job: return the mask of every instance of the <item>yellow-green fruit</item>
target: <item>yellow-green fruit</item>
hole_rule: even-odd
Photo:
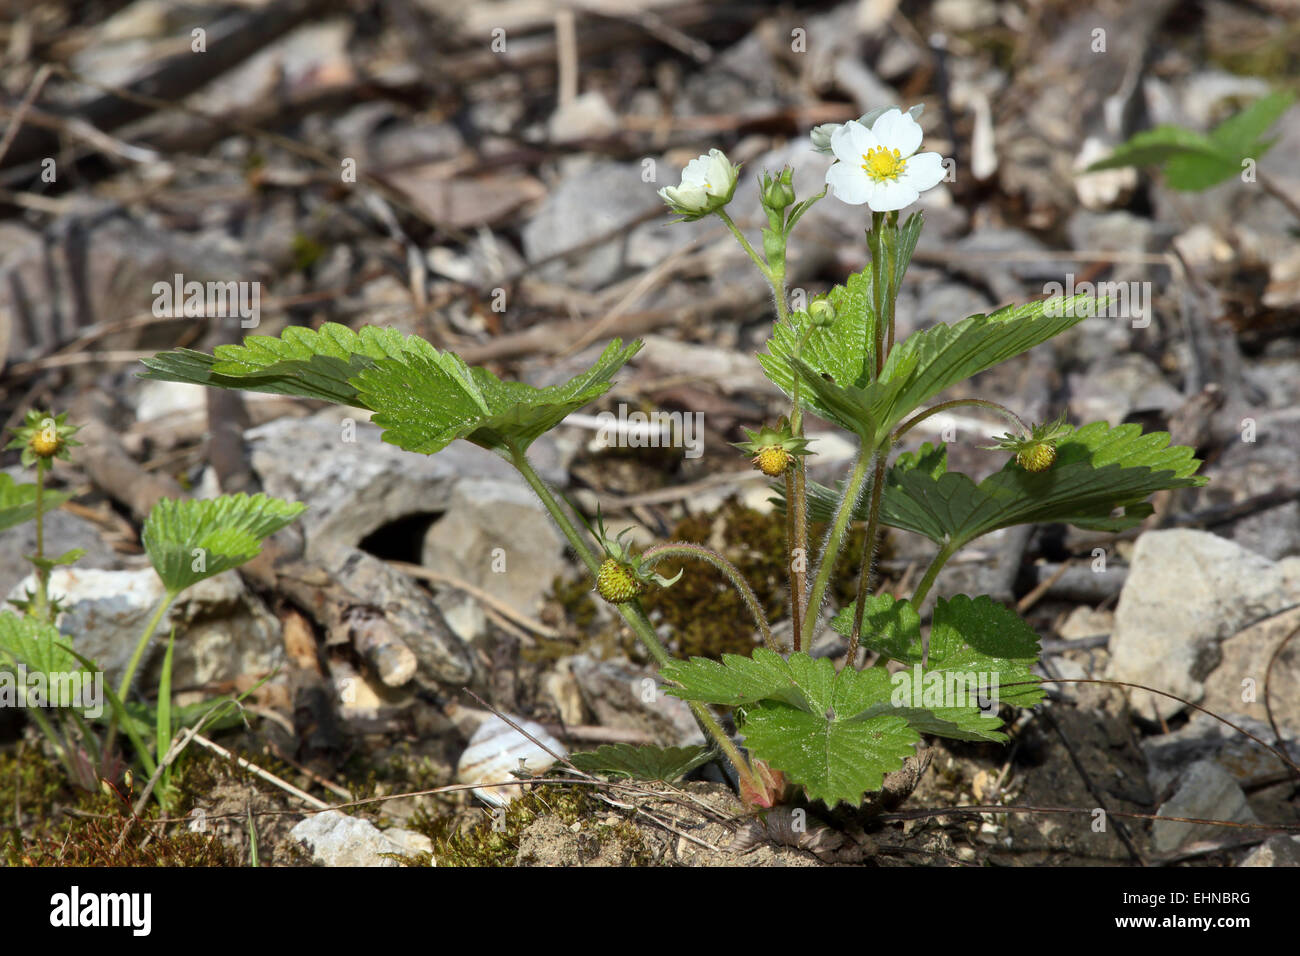
[[[63,444],[62,440],[56,433],[46,429],[42,429],[33,434],[29,442],[29,446],[33,453],[40,457],[52,457],[59,451]]]
[[[754,465],[763,473],[771,477],[778,477],[784,473],[789,465],[793,460],[793,456],[784,449],[778,446],[769,446],[759,450],[753,460]]]
[[[1016,462],[1028,471],[1038,473],[1046,470],[1054,463],[1056,456],[1056,450],[1053,444],[1043,443],[1024,449],[1017,453]]]
[[[607,601],[613,604],[623,603],[631,600],[645,591],[645,585],[633,576],[628,567],[612,558],[606,558],[598,571],[596,586],[597,592]]]

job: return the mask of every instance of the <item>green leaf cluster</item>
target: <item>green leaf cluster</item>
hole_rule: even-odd
[[[396,330],[367,326],[356,332],[340,324],[327,323],[318,330],[290,326],[280,337],[248,336],[241,345],[218,346],[213,356],[186,349],[164,352],[143,361],[150,371],[140,377],[319,399],[374,411],[374,421],[385,429],[382,439],[410,451],[432,455],[459,437],[506,455],[523,452],[540,435],[605,392],[613,376],[639,349],[642,343],[613,341],[590,369],[563,384],[540,388],[517,382],[503,382],[486,369],[468,366],[454,353],[443,352],[417,336],[404,336]]]
[[[580,770],[588,773],[650,781],[673,782],[713,758],[715,754],[711,749],[699,746],[667,747],[620,743],[602,745],[594,751],[573,753],[569,761]]]
[[[1114,150],[1111,155],[1089,166],[1087,172],[1134,166],[1162,166],[1165,179],[1172,188],[1185,191],[1204,190],[1240,174],[1246,160],[1259,160],[1275,143],[1276,139],[1264,139],[1263,135],[1294,102],[1295,95],[1288,91],[1278,91],[1262,97],[1206,134],[1167,124],[1137,133]]]
[[[262,494],[250,495],[241,493],[210,499],[181,500],[163,499],[158,502],[147,517],[142,534],[142,542],[153,566],[169,594],[173,595],[202,580],[246,563],[260,553],[262,541],[293,521],[306,508],[302,503],[285,501]]]
[[[965,474],[947,471],[946,446],[926,443],[917,451],[901,454],[888,472],[880,509],[883,524],[917,533],[953,550],[995,530],[1021,524],[1060,522],[1091,530],[1116,532],[1137,525],[1152,512],[1146,499],[1157,490],[1203,485],[1207,479],[1195,474],[1200,463],[1190,447],[1170,445],[1168,432],[1144,433],[1138,424],[1113,426],[1100,421],[1077,429],[1058,443],[1055,465],[1041,473],[1028,472],[1010,458],[1001,470],[977,484]],[[838,494],[827,487],[809,483],[809,515],[815,520],[827,520],[837,504]],[[856,520],[866,520],[866,503],[858,502],[853,513]]]
[[[738,722],[749,751],[804,787],[809,799],[856,804],[866,792],[880,789],[884,774],[900,768],[921,737],[904,718],[889,711],[890,685],[889,675],[881,668],[835,670],[829,659],[814,659],[802,651],[787,658],[760,647],[749,658],[725,654],[721,663],[703,658],[672,662],[662,668],[665,678],[678,684],[667,691],[684,699],[738,708]]]

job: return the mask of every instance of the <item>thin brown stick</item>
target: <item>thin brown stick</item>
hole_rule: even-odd
[[[10,122],[5,131],[3,140],[0,140],[0,166],[24,121],[25,117],[53,71],[50,65],[44,64],[37,71],[29,85],[27,90],[19,104],[12,114]]]
[[[460,590],[519,626],[535,634],[554,639],[561,636],[558,631],[516,610],[487,592],[461,579],[434,571],[423,566],[401,561],[387,561],[390,566],[410,576],[444,584],[456,590]]]
[[[1030,686],[1041,683],[1088,683],[1133,688],[1170,698],[1206,714],[1238,732],[1271,752],[1290,768],[1300,774],[1300,768],[1288,755],[1236,724],[1200,705],[1174,694],[1144,685],[1131,682],[1093,678],[1041,678],[1036,681],[1017,682],[1003,685],[1003,687]]]

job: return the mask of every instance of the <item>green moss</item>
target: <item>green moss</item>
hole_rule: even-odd
[[[554,602],[563,608],[567,620],[571,621],[579,630],[584,632],[590,628],[596,617],[596,605],[593,596],[593,583],[585,576],[568,579],[562,576],[556,576],[545,599]]]
[[[403,860],[411,866],[427,866],[435,862],[440,867],[490,867],[515,865],[524,831],[540,816],[552,817],[566,827],[584,823],[596,838],[599,847],[613,842],[634,865],[649,865],[650,855],[637,828],[626,817],[615,824],[592,823],[594,818],[608,816],[609,808],[585,788],[561,786],[539,786],[511,801],[500,816],[487,809],[480,810],[481,819],[467,828],[460,828],[460,817],[454,812],[435,817],[422,808],[412,819],[411,828],[428,836],[434,843],[432,858],[427,852]]]
[[[703,562],[665,560],[655,569],[669,578],[684,567],[684,577],[669,588],[653,588],[640,601],[654,622],[668,624],[672,630],[672,649],[677,656],[719,657],[725,653],[749,654],[755,645],[755,624],[741,597],[721,573]],[[714,546],[720,539],[722,552],[748,580],[770,621],[776,622],[788,616],[789,606],[785,520],[781,513],[761,513],[732,498],[714,515],[691,515],[674,526],[670,539]],[[573,580],[555,579],[549,596],[583,635],[580,639],[539,640],[538,646],[524,651],[529,660],[551,660],[583,650],[603,658],[623,654],[636,658],[640,653],[634,639],[618,621],[596,634],[587,633],[597,616],[590,581],[584,577]],[[850,529],[832,580],[829,597],[841,606],[854,600],[865,533],[861,526]],[[809,528],[809,540],[814,550],[824,539],[826,526],[814,524]],[[888,536],[879,557],[889,556]],[[816,554],[809,563],[809,575],[815,570]]]
[[[720,572],[699,562],[688,562],[682,579],[670,588],[654,590],[642,600],[647,611],[673,626],[674,648],[679,656],[719,657],[723,653],[749,654],[755,645],[754,621],[740,596]],[[771,622],[789,615],[789,603],[785,519],[781,513],[764,514],[730,499],[716,516],[692,516],[678,523],[672,538],[707,545],[714,540],[714,521],[722,521],[719,531],[723,553],[747,579]],[[842,605],[855,596],[865,531],[852,528],[835,569],[831,597]],[[808,537],[814,548],[824,538],[825,526],[812,525]],[[681,565],[666,560],[658,570],[670,577]],[[809,564],[809,575],[815,568],[815,557]]]
[[[27,746],[0,754],[0,860],[11,866],[237,866],[241,861],[213,836],[194,833],[172,827],[145,843],[138,830],[119,844],[120,835],[132,818],[128,803],[116,793],[92,792],[67,785],[62,766],[39,748]],[[146,822],[157,817],[155,803],[143,812]]]

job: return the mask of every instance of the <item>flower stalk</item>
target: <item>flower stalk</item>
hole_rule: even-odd
[[[765,613],[752,588],[738,569],[720,553],[704,546],[688,542],[671,542],[648,547],[641,554],[644,565],[648,567],[662,560],[673,557],[685,557],[705,562],[722,572],[739,594],[754,618],[762,635],[765,645],[774,652],[779,651]]]
[[[521,450],[512,449],[511,462],[541,501],[563,534],[595,579],[599,573],[601,562]],[[707,706],[697,701],[687,701],[689,708],[707,738],[711,738],[734,767],[742,782],[754,788],[758,786],[753,772],[745,759]],[[672,658],[656,634],[638,601],[632,600],[614,606],[659,666],[667,664]]]

